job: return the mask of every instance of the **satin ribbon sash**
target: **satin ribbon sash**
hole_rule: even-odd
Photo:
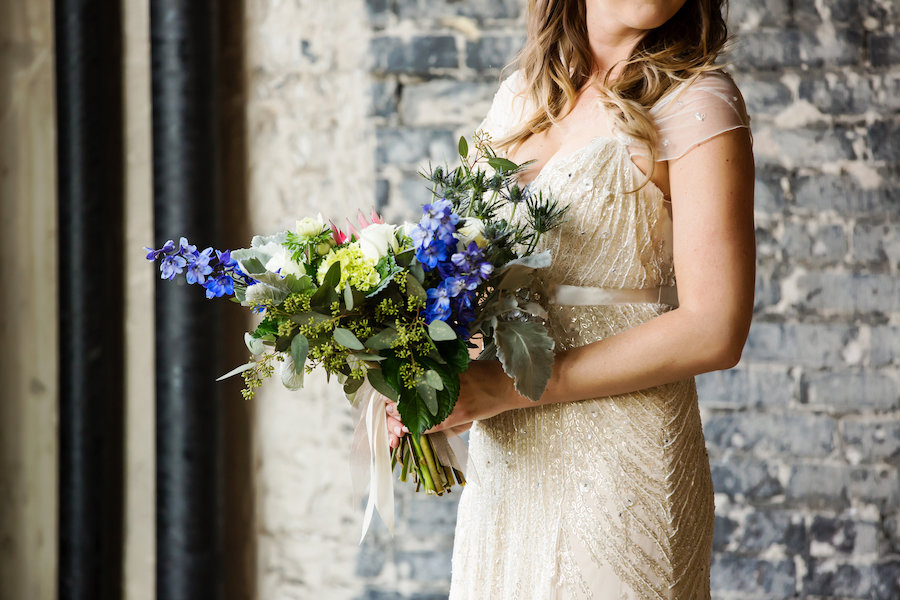
[[[394,517],[393,476],[386,419],[386,398],[378,392],[366,381],[357,391],[353,401],[355,427],[350,456],[351,476],[354,504],[358,506],[368,487],[368,498],[363,521],[360,544],[364,539],[376,509],[392,536],[394,531]],[[447,436],[443,431],[428,435],[441,464],[449,465],[463,473],[468,461],[467,445],[457,436]]]
[[[550,304],[583,306],[646,303],[665,304],[677,307],[678,303],[677,286],[663,286],[654,288],[636,289],[610,288],[558,284],[549,286],[547,291]]]

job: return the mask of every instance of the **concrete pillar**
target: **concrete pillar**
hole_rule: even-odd
[[[0,3],[0,218],[0,338],[0,538],[0,579],[3,597],[50,600],[56,597],[57,537],[57,358],[56,157],[53,4],[50,0],[6,0]]]

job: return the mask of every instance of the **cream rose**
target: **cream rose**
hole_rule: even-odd
[[[396,234],[396,226],[389,224],[381,224],[373,223],[360,231],[358,241],[363,254],[368,258],[377,262],[391,251],[395,253],[399,252],[399,244]]]
[[[327,229],[326,225],[320,214],[315,218],[307,217],[296,222],[295,229],[295,233],[300,237],[306,240],[309,240],[314,238]]]
[[[484,236],[484,222],[480,219],[473,217],[466,217],[462,220],[462,224],[457,229],[457,233],[458,239],[462,248],[466,247],[470,242],[474,241],[481,249],[488,245],[488,241]]]

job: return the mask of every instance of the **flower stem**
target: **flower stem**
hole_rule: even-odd
[[[403,466],[400,470],[400,481],[406,482],[406,478],[409,474],[409,452],[403,452],[403,445],[401,442],[400,449],[402,458],[401,463],[402,461]]]
[[[418,436],[411,434],[410,439],[417,456],[419,458],[418,465],[422,481],[427,491],[437,494],[438,492],[432,478],[430,469],[434,470],[434,465],[428,460],[428,456],[424,454],[422,446],[417,438]]]

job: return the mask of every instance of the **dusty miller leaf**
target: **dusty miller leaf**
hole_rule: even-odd
[[[515,389],[533,401],[539,400],[544,391],[552,373],[554,341],[550,337],[543,325],[535,322],[511,321],[499,321],[495,330],[494,337],[498,356],[506,373],[515,380]]]

